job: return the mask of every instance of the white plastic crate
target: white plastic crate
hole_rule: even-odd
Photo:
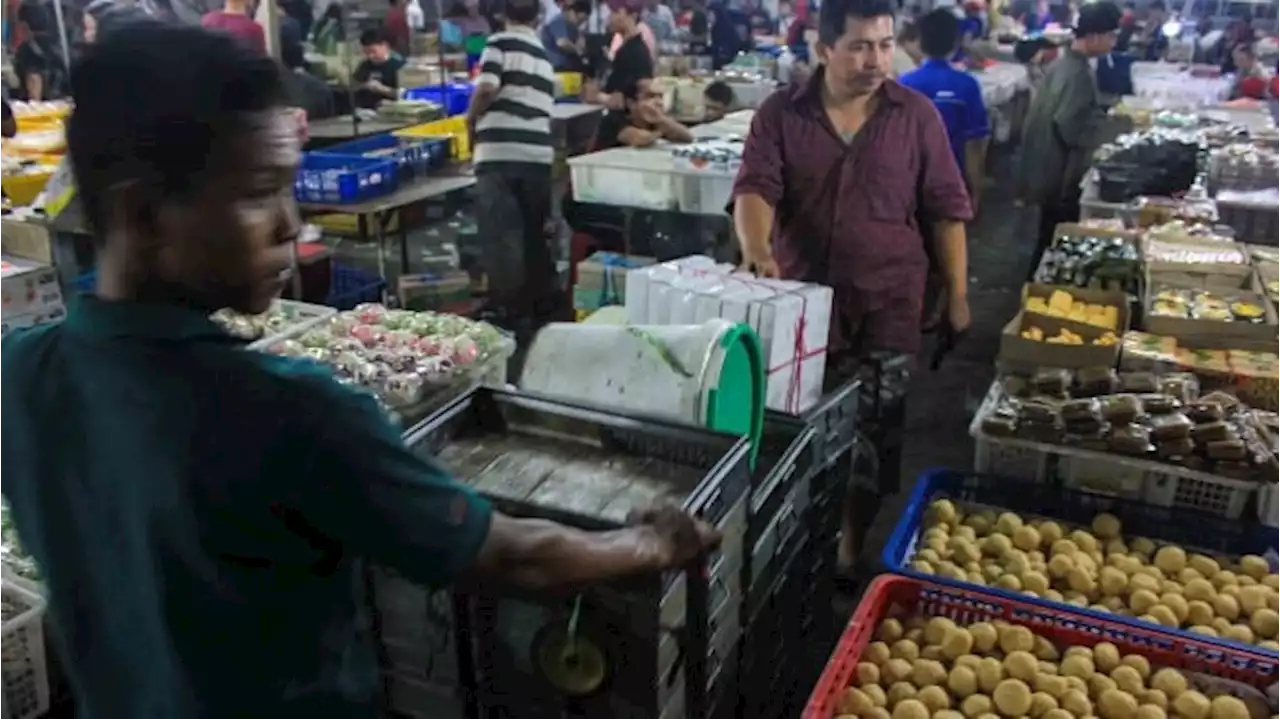
[[[634,148],[616,148],[569,159],[574,200],[579,202],[649,210],[667,211],[679,209],[676,187],[677,176],[673,171],[673,162],[668,150],[657,148],[640,149]]]
[[[1064,456],[1059,463],[1059,474],[1065,487],[1082,491],[1131,499],[1140,499],[1143,495],[1147,472],[1142,469],[1118,464],[1108,459],[1097,459],[1088,457]]]
[[[1043,481],[1048,473],[1048,454],[1038,450],[1004,444],[997,440],[977,439],[975,443],[975,457],[974,466],[975,472],[993,474],[1032,481]]]
[[[1257,511],[1259,521],[1267,526],[1280,527],[1280,491],[1275,483],[1261,485],[1257,491]]]
[[[700,172],[684,172],[675,177],[680,189],[678,206],[680,211],[687,214],[708,215],[724,215],[732,194],[736,174],[717,171],[704,171]]]
[[[2,707],[4,719],[33,719],[46,713],[50,705],[50,690],[44,643],[43,622],[46,607],[45,598],[3,579],[0,583],[4,603],[16,608],[16,615],[3,621],[0,649],[3,684],[3,698]]]
[[[1144,500],[1156,506],[1175,507],[1199,510],[1230,519],[1240,518],[1249,500],[1258,489],[1259,484],[1251,481],[1236,480],[1199,473],[1191,476],[1168,472],[1151,471],[1145,477]]]

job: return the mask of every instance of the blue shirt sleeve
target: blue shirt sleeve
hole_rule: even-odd
[[[297,508],[305,520],[352,552],[398,570],[412,580],[428,586],[445,586],[474,564],[488,533],[492,511],[488,502],[469,488],[455,482],[433,458],[420,456],[404,446],[401,436],[370,395],[338,385],[331,377],[316,376],[305,383],[311,396],[307,403],[315,421],[309,437],[298,438],[312,447],[308,471],[302,473],[303,486],[293,488]]]
[[[985,138],[990,136],[991,130],[988,113],[979,83],[973,77],[967,77],[966,90],[965,112],[963,129],[965,141]]]

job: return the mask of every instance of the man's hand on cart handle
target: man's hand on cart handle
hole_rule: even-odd
[[[721,542],[721,534],[711,525],[700,519],[693,517],[683,510],[673,505],[663,503],[644,510],[633,512],[629,518],[631,524],[651,529],[661,558],[659,563],[668,568],[676,568],[684,566],[701,554],[715,549]]]

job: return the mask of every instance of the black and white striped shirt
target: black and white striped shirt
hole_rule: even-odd
[[[506,30],[490,36],[480,60],[481,66],[476,82],[477,86],[489,85],[498,87],[497,97],[488,110],[476,123],[475,136],[474,164],[479,169],[493,170],[505,165],[550,165],[555,157],[551,133],[551,113],[554,103],[555,73],[542,44],[534,29],[513,25]]]

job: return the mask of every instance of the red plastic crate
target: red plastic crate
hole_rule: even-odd
[[[1152,665],[1193,671],[1246,683],[1264,692],[1277,680],[1277,657],[1102,620],[1065,610],[1043,607],[978,591],[965,590],[895,575],[884,575],[872,581],[849,622],[807,704],[801,719],[832,719],[843,690],[849,686],[855,667],[882,617],[894,606],[926,616],[944,615],[961,624],[998,619],[1026,627],[1060,647],[1075,645],[1090,647],[1104,640],[1115,644],[1122,654],[1136,653],[1146,656]]]

